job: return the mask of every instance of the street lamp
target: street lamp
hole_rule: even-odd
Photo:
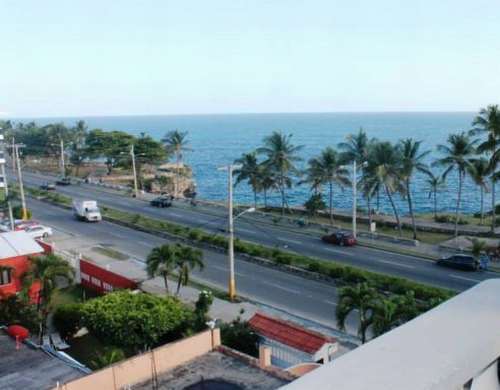
[[[144,156],[145,154],[146,153],[135,154],[134,146],[132,143],[131,148],[129,154],[131,155],[132,163],[133,174],[134,186],[134,194],[135,198],[138,198],[138,180],[136,168],[136,159],[135,161],[136,156]],[[126,154],[126,152],[120,152],[120,154]]]
[[[231,302],[233,301],[236,295],[235,275],[234,264],[234,221],[246,213],[254,212],[255,208],[253,207],[243,211],[235,217],[233,217],[233,169],[241,169],[241,165],[229,165],[218,168],[219,171],[228,171],[228,231],[229,235],[228,240],[228,249],[229,271],[228,291]]]

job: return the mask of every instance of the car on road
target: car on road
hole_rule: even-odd
[[[172,206],[172,197],[170,196],[160,196],[156,198],[152,200],[151,200],[150,204],[154,207],[158,207],[163,208]]]
[[[72,184],[71,179],[68,177],[62,177],[56,180],[56,185],[67,186]]]
[[[42,190],[48,191],[52,191],[56,189],[56,187],[54,183],[51,183],[47,182],[43,184],[38,187]]]
[[[26,230],[26,228],[37,225],[39,225],[39,222],[32,220],[25,221],[23,220],[18,219],[14,221],[14,230],[18,231],[21,230]],[[5,218],[0,224],[0,231],[3,232],[7,232],[11,230],[11,225],[9,220]]]
[[[352,234],[347,232],[340,231],[327,235],[326,235],[321,238],[323,242],[342,246],[352,246],[356,245],[356,240],[354,236]]]
[[[458,269],[471,271],[475,271],[479,270],[480,266],[480,262],[471,255],[457,254],[438,259],[436,263],[437,265],[442,266]]]
[[[24,229],[27,234],[36,239],[39,238],[46,238],[52,235],[53,233],[52,228],[41,225],[33,225],[35,226],[30,226],[25,229]]]

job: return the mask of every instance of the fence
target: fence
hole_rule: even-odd
[[[199,357],[211,351],[220,346],[220,329],[215,329],[206,331],[185,339],[159,347],[143,354],[136,356],[91,374],[68,383],[56,386],[51,390],[86,390],[90,389],[109,390],[117,390],[126,388],[135,384],[151,380],[153,376],[159,375],[195,358]]]

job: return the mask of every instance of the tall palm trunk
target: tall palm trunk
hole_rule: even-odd
[[[254,196],[254,208],[257,209],[257,192],[254,188],[253,192]]]
[[[331,180],[329,183],[329,210],[330,220],[330,224],[333,225],[333,184]]]
[[[368,216],[369,220],[369,230],[371,233],[372,220],[373,220],[372,216],[371,207],[371,196],[372,195],[368,194],[366,199],[367,199]]]
[[[176,176],[174,190],[174,196],[177,197],[178,197],[179,187],[179,176],[180,164],[180,153],[178,149],[176,152]]]
[[[495,209],[496,205],[495,188],[495,180],[493,176],[492,175],[491,181],[492,179],[492,216],[491,229],[491,233],[494,234],[495,228],[496,211]]]
[[[376,193],[376,207],[378,213],[380,209],[380,192],[379,188],[377,188]]]
[[[165,272],[163,275],[164,283],[167,295],[168,294],[169,294],[168,280],[168,276]]]
[[[437,217],[437,188],[434,188],[433,194],[434,200],[434,219],[438,218]]]
[[[480,203],[481,201],[480,208],[480,225],[483,225],[484,221],[484,190],[483,186],[480,186]]]
[[[391,193],[388,187],[386,185],[385,187],[386,193],[390,201],[397,223],[397,225],[400,237],[402,235],[402,231],[401,226],[399,215],[396,207]]]
[[[457,201],[456,205],[455,218],[455,231],[454,236],[457,237],[458,235],[458,217],[460,206],[461,200],[462,186],[463,178],[463,174],[460,170],[459,172],[459,185]]]
[[[282,167],[280,170],[280,184],[281,202],[281,213],[283,217],[285,213],[285,190],[284,175]]]
[[[407,178],[406,182],[407,200],[412,223],[413,235],[413,239],[416,240],[417,238],[417,232],[415,218],[412,201],[410,184],[410,180],[408,179]]]
[[[264,208],[267,209],[267,189],[264,189],[263,193],[264,195]]]

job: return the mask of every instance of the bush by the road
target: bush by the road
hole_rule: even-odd
[[[251,356],[258,357],[258,347],[259,337],[250,327],[247,321],[242,321],[239,316],[238,318],[229,323],[222,324],[221,329],[221,338],[222,344],[247,354]]]
[[[59,306],[54,313],[53,319],[54,325],[63,338],[67,338],[73,335],[81,328],[82,324],[82,304],[78,303],[74,303],[72,304],[67,304]]]

